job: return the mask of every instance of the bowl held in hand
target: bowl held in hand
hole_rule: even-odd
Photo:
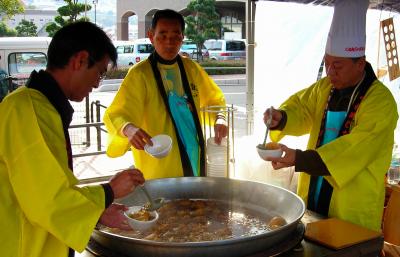
[[[171,137],[167,135],[162,134],[152,137],[151,140],[153,143],[152,147],[148,144],[147,143],[144,147],[145,152],[152,156],[156,158],[162,158],[168,155],[170,151],[172,148],[172,141]]]

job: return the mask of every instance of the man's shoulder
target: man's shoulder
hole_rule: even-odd
[[[39,114],[48,117],[52,113],[56,112],[54,108],[48,100],[42,93],[37,90],[29,88],[22,86],[17,89],[7,96],[0,104],[3,114],[7,113],[10,115],[23,115],[28,119],[23,119],[26,121],[33,117],[31,116]]]
[[[151,70],[151,67],[150,60],[147,58],[129,67],[129,71],[127,72],[142,72],[147,69]]]
[[[305,91],[310,92],[314,92],[319,95],[329,94],[330,91],[332,86],[328,77],[323,77],[312,84],[308,87],[305,88],[299,91],[303,92]]]
[[[150,61],[147,59],[146,59],[142,61],[133,65],[133,66],[129,68],[127,75],[127,77],[133,76],[135,77],[143,75],[146,77],[147,77],[148,73],[151,72],[152,72]]]
[[[394,100],[392,93],[388,87],[382,82],[380,80],[376,79],[372,84],[370,88],[367,93],[374,94],[378,94],[383,96],[384,97],[391,96],[393,99]]]
[[[201,68],[200,64],[188,57],[181,57],[181,59],[184,65],[191,68],[192,69],[202,69],[202,66]]]
[[[24,87],[26,86],[21,86],[10,94],[4,101],[5,102],[9,105],[15,105],[18,109],[27,108],[32,108],[32,106],[39,106],[34,108],[47,108],[52,105],[51,104],[45,95],[44,95],[39,91],[35,89]]]
[[[365,102],[370,105],[376,107],[381,111],[385,110],[386,113],[390,110],[397,110],[397,104],[395,99],[390,89],[380,81],[376,79],[368,90],[365,96]]]

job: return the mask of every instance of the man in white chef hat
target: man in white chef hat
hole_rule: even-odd
[[[324,60],[327,76],[318,81],[309,87],[294,94],[281,105],[278,110],[274,109],[272,115],[271,141],[278,141],[286,135],[299,135],[310,134],[306,150],[292,149],[282,144],[283,157],[265,159],[272,162],[274,169],[293,166],[296,172],[300,172],[297,192],[306,203],[308,209],[329,217],[336,217],[378,231],[380,231],[385,192],[385,175],[390,164],[396,124],[398,116],[396,103],[390,91],[377,79],[371,66],[365,59],[366,33],[366,14],[369,4],[368,0],[336,0],[334,4],[334,14],[327,41]],[[269,119],[269,110],[264,113],[264,122]]]

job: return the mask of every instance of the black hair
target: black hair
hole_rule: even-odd
[[[117,53],[115,48],[111,40],[103,30],[93,23],[85,21],[79,21],[73,23],[67,24],[56,32],[51,41],[48,50],[48,57],[47,68],[49,69],[65,67],[68,63],[70,58],[75,54],[83,50],[87,51],[89,54],[89,67],[93,66],[95,62],[99,61],[108,55],[114,67],[116,65]]]
[[[350,58],[353,62],[354,63],[358,62],[360,59],[365,58],[365,54],[364,56],[358,57],[352,57]]]
[[[182,33],[184,32],[185,28],[185,22],[183,16],[179,13],[173,10],[169,9],[165,9],[163,10],[158,10],[153,16],[151,28],[154,30],[160,18],[161,19],[175,20],[179,21],[180,25],[181,25]]]

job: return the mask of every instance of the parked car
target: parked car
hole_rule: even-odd
[[[197,50],[197,45],[192,41],[188,40],[184,40],[182,46],[181,46],[179,54],[183,56],[188,57],[192,59],[197,59],[198,54],[199,54]],[[205,45],[203,45],[202,50],[202,56],[198,59],[202,60],[210,58],[209,57],[209,53]]]
[[[132,41],[115,41],[113,42],[116,48],[118,54],[117,65],[121,67],[122,66],[130,66],[135,64],[145,59],[153,52],[154,48],[149,39],[144,37],[143,39],[139,39]]]
[[[39,70],[45,68],[47,63],[47,53],[48,47],[51,41],[51,37],[2,37],[0,40],[0,68],[2,69],[10,76],[18,78],[21,77],[29,77],[30,73],[34,70]]]
[[[209,39],[204,43],[208,50],[209,54],[209,58],[213,60],[238,60],[246,58],[246,46],[244,40],[233,40],[213,39]]]
[[[45,69],[47,64],[47,53],[48,47],[51,41],[51,37],[0,37],[0,100],[8,93],[14,90],[19,86],[25,84],[30,75],[33,70],[38,70]]]

